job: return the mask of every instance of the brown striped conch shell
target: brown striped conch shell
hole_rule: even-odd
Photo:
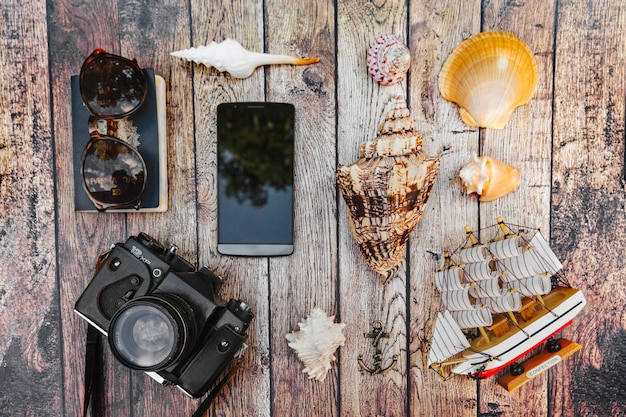
[[[439,75],[439,88],[442,95],[446,100],[458,104],[461,118],[469,126],[497,129],[502,129],[508,121],[517,107],[527,104],[533,96],[538,84],[538,68],[532,52],[526,43],[511,33],[503,32],[483,32],[468,38],[455,49],[445,62]]]
[[[465,190],[466,194],[477,193],[480,197],[480,201],[490,201],[503,196],[513,191],[520,183],[520,174],[519,169],[509,166],[502,162],[494,158],[487,156],[479,156],[474,155],[470,161],[460,169],[458,176],[461,180]]]
[[[371,46],[368,51],[367,56],[367,66],[369,74],[381,85],[390,85],[402,81],[405,77],[410,65],[411,58],[409,49],[398,36],[391,34],[379,36]]]
[[[258,66],[274,64],[281,64],[304,65],[313,64],[319,62],[319,58],[303,58],[287,55],[280,55],[252,52],[247,50],[237,41],[230,39],[226,39],[220,43],[212,42],[208,45],[172,52],[171,55],[200,64],[215,68],[221,72],[228,72],[233,78],[246,78],[250,76]]]
[[[360,159],[350,166],[339,165],[337,169],[337,179],[340,190],[348,206],[351,231],[369,266],[375,271],[382,275],[382,282],[395,275],[405,257],[406,242],[411,232],[417,224],[422,214],[431,189],[439,170],[439,158],[431,157],[421,150],[422,138],[415,132],[410,112],[403,98],[399,97],[392,110],[388,112],[384,121],[379,128],[377,137],[373,141],[361,144]]]
[[[346,324],[338,323],[334,323],[334,316],[327,316],[325,312],[320,309],[314,308],[311,313],[304,321],[299,323],[300,330],[289,333],[285,336],[288,341],[288,346],[295,350],[299,358],[304,364],[303,372],[308,374],[309,379],[314,379],[319,381],[324,380],[328,372],[331,368],[331,364],[336,358],[334,354],[338,347],[344,345],[345,341],[345,337],[342,332]]]

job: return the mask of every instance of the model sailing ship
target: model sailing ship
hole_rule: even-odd
[[[445,254],[445,266],[435,274],[435,284],[440,293],[445,310],[437,315],[427,366],[436,371],[445,379],[452,373],[466,375],[480,379],[489,377],[511,364],[511,375],[516,377],[526,371],[515,361],[547,340],[548,356],[533,365],[523,377],[529,379],[564,357],[562,350],[558,358],[556,353],[566,344],[568,355],[579,349],[581,345],[562,339],[562,343],[550,338],[570,324],[587,302],[580,291],[569,286],[560,272],[562,265],[538,230],[513,230],[498,217],[496,227],[497,235],[484,244],[466,227],[467,243],[453,254]],[[471,329],[479,329],[471,335]],[[490,233],[484,229],[481,234]]]

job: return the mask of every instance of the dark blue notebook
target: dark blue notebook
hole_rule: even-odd
[[[106,211],[127,212],[162,212],[167,211],[168,196],[167,187],[167,160],[165,114],[165,87],[163,79],[154,75],[153,69],[144,69],[148,83],[148,88],[145,101],[137,112],[118,123],[118,137],[134,146],[143,157],[146,165],[147,179],[146,187],[143,193],[139,210],[133,208],[117,209],[110,209]],[[71,76],[72,113],[73,161],[73,167],[75,198],[75,211],[97,211],[84,190],[81,172],[81,162],[84,149],[90,139],[88,125],[88,120],[91,115],[81,99],[78,76]]]

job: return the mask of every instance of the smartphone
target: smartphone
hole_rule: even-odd
[[[293,195],[294,135],[295,112],[293,104],[268,102],[242,102],[238,103],[222,103],[217,106],[218,200],[218,252],[224,255],[253,256],[277,256],[293,254]]]

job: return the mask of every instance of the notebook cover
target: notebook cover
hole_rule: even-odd
[[[116,209],[111,208],[106,211],[125,212],[160,212],[167,211],[167,160],[165,114],[165,88],[163,78],[154,75],[153,69],[144,69],[148,85],[146,99],[138,111],[120,123],[117,136],[133,145],[143,157],[146,165],[147,183],[142,198],[139,211],[132,208]],[[84,104],[80,95],[79,76],[71,76],[72,115],[73,157],[74,188],[75,192],[75,211],[97,211],[84,190],[81,170],[82,154],[90,138],[88,130],[88,121],[91,114]]]

